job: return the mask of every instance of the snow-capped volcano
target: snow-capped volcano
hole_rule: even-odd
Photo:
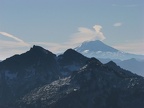
[[[94,40],[96,41],[88,41],[84,42],[79,46],[75,48],[76,50],[80,52],[81,51],[87,51],[85,50],[90,51],[96,51],[109,52],[117,52],[118,50],[111,47],[98,40]]]
[[[96,41],[88,41],[84,42],[79,46],[75,48],[74,49],[80,53],[81,53],[86,56],[89,57],[103,58],[118,59],[124,60],[133,58],[140,59],[144,59],[144,56],[142,55],[138,55],[122,52],[124,51],[120,51],[110,46],[109,46],[98,40],[94,40]]]

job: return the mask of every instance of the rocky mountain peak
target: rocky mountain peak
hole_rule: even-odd
[[[101,66],[102,64],[99,60],[93,57],[91,58],[87,61],[88,68],[96,68]]]
[[[93,57],[92,58],[88,58],[79,53],[72,49],[68,49],[64,54],[57,56],[49,51],[41,47],[37,46],[33,46],[29,51],[20,55],[16,55],[5,60],[0,63],[0,108],[96,108],[94,107],[103,108],[143,108],[144,104],[143,105],[144,93],[144,81],[143,77],[141,77],[123,69],[118,66],[112,61],[106,64],[102,64],[100,61]]]
[[[85,61],[87,61],[88,58],[84,56],[76,51],[72,49],[67,49],[69,50],[66,50],[63,54],[58,56],[60,62],[66,64],[64,63],[73,64],[71,63],[78,62],[76,63],[80,62],[78,63],[82,62],[81,63]]]
[[[83,55],[72,49],[69,49],[65,51],[63,55],[66,57],[72,57],[79,56],[83,56]]]
[[[43,54],[56,55],[51,52],[47,50],[40,46],[33,45],[33,46],[29,51],[29,52],[37,54]]]
[[[117,65],[115,62],[111,61],[106,64],[107,65],[112,67],[116,67]]]

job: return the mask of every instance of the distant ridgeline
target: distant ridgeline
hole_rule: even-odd
[[[15,55],[1,62],[0,63],[0,108],[144,108],[144,78],[129,71],[125,70],[120,67],[115,63],[111,61],[105,64],[102,63],[97,59],[93,57],[91,58],[86,57],[76,51],[72,49],[68,49],[62,54],[58,56],[47,50],[39,46],[33,46],[30,50],[20,55]]]
[[[129,70],[136,74],[144,76],[144,55],[139,55],[127,53],[118,50],[109,46],[98,40],[94,41],[88,41],[84,42],[79,46],[75,48],[74,49],[80,53],[88,57],[95,57],[101,61],[101,62],[106,63],[112,60],[113,61],[117,63],[117,65],[118,65],[127,70]]]

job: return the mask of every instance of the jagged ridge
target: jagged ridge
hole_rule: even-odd
[[[88,58],[73,50],[69,49],[61,55],[57,56],[49,51],[42,48],[43,47],[35,46],[27,52],[23,54],[14,56],[5,60],[0,63],[0,107],[5,108],[20,108],[18,107],[25,108],[60,108],[58,107],[67,108],[96,108],[94,107],[103,108],[125,108],[129,107],[134,108],[136,107],[143,108],[144,94],[144,81],[143,77],[141,77],[123,69],[122,69],[113,62],[110,62],[106,64],[102,64],[100,61],[95,58]]]

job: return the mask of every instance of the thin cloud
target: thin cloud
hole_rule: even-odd
[[[113,26],[116,27],[122,26],[122,23],[120,22],[116,22],[118,23],[114,23]]]
[[[96,25],[92,27],[94,28],[92,29],[87,28],[83,27],[79,27],[78,30],[79,31],[75,33],[71,35],[71,36],[67,42],[64,42],[60,44],[56,43],[42,42],[30,42],[31,44],[40,45],[47,49],[48,49],[53,52],[55,53],[59,53],[64,51],[69,48],[73,48],[77,46],[83,42],[86,41],[97,40],[101,40],[101,41],[105,39],[105,37],[101,31],[102,27],[103,26],[97,25]]]
[[[48,42],[30,42],[30,44],[43,46],[45,48],[53,52],[54,53],[58,53],[62,50],[60,49],[64,49],[64,46],[61,44]],[[66,46],[65,45],[65,47],[66,47]]]
[[[12,48],[0,48],[0,53],[1,51],[0,56],[0,60],[3,60],[12,56],[15,54],[20,54],[25,52],[29,49],[28,48],[22,49],[21,47],[20,49],[16,48],[10,49]]]
[[[117,45],[113,46],[113,47],[122,51],[123,51],[136,54],[143,54],[144,56],[144,49],[143,45],[144,47],[144,42],[136,42],[132,43],[124,43]]]
[[[13,43],[13,45],[16,45],[17,44],[21,46],[29,46],[29,44],[25,42],[21,39],[20,39],[13,35],[6,32],[0,32],[0,34],[4,36],[15,40],[16,41],[18,42],[8,41],[6,42],[9,43]],[[5,42],[5,41],[4,40],[4,42]]]
[[[8,52],[9,49],[11,52],[12,53],[7,53],[6,57],[7,56],[10,56],[17,53],[21,53],[27,50],[28,50],[29,47],[33,45],[39,45],[53,52],[54,53],[61,53],[67,49],[70,48],[74,48],[80,44],[85,41],[97,40],[101,40],[101,41],[105,39],[105,37],[101,30],[102,28],[103,27],[99,25],[95,25],[94,27],[93,25],[93,29],[86,28],[84,27],[80,27],[78,28],[78,32],[77,32],[73,34],[72,34],[68,40],[68,41],[62,43],[58,43],[42,42],[31,42],[27,43],[20,39],[15,36],[5,32],[0,32],[0,34],[6,37],[8,37],[13,39],[16,41],[8,41],[0,40],[0,50],[3,50],[0,52],[2,52],[0,56],[2,57],[2,55],[3,55],[5,59],[5,52]],[[22,49],[24,50],[19,50]]]
[[[1,48],[13,48],[11,49],[16,48],[26,47],[31,46],[27,43],[23,43],[19,42],[11,41],[0,40],[0,44],[1,42],[0,47]]]
[[[18,38],[17,37],[6,32],[0,32],[0,34],[6,37],[12,38],[13,39],[19,42],[24,42],[24,41]]]
[[[0,32],[0,35],[2,35],[8,38],[10,38],[14,40],[15,41],[1,40],[0,41],[1,45],[0,43],[0,53],[1,51],[0,55],[0,59],[3,60],[6,58],[11,56],[15,54],[20,54],[24,52],[29,49],[30,45],[30,44],[27,43],[13,35],[10,34],[6,32]]]
[[[105,39],[106,38],[101,31],[102,27],[103,26],[97,25],[96,25],[92,27],[94,28],[92,29],[87,28],[83,27],[79,27],[78,30],[78,32],[73,34],[71,37],[70,42],[76,44],[81,43],[85,41],[97,40],[101,40],[101,41]]]
[[[0,56],[0,60],[4,60],[6,58],[11,56],[15,54],[20,54],[28,50],[29,48],[29,44],[24,43],[20,42],[10,41],[0,40],[0,53],[1,51]]]
[[[73,48],[77,46],[76,45],[72,43],[68,42],[65,42],[60,44],[56,43],[44,42],[30,42],[31,44],[43,46],[45,48],[53,52],[54,53],[61,53],[67,49],[69,48]]]

